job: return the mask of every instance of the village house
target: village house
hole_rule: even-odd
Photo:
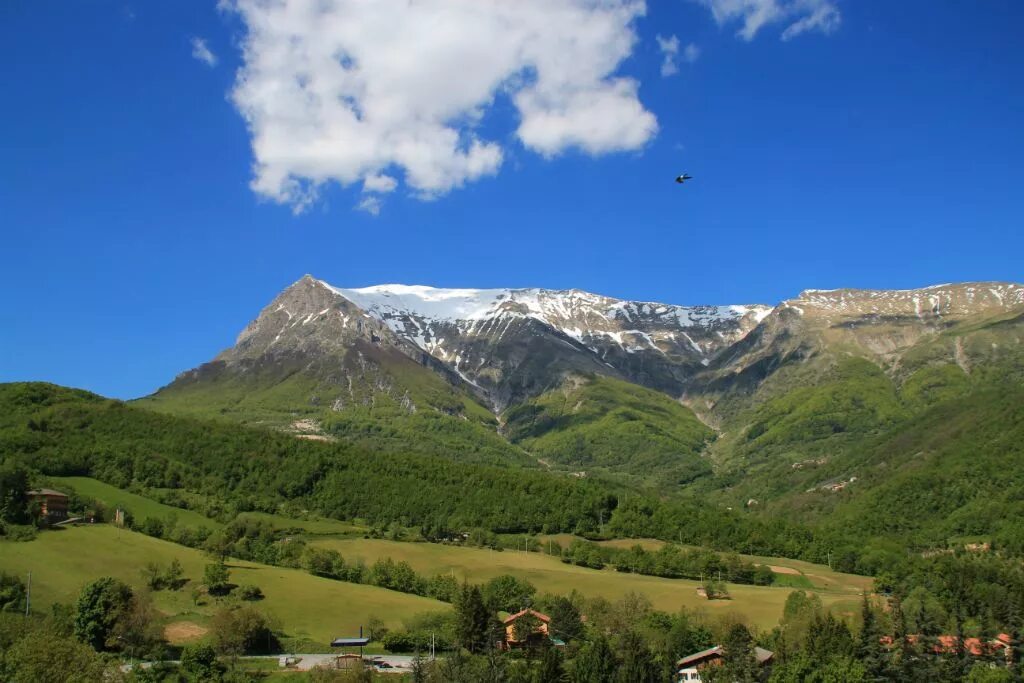
[[[531,647],[558,646],[564,645],[564,642],[556,638],[552,638],[550,634],[550,616],[528,608],[509,616],[503,620],[505,631],[505,636],[501,646],[507,650]],[[534,622],[531,631],[524,639],[517,626],[522,620],[531,618]]]
[[[55,490],[42,488],[28,491],[26,495],[31,503],[38,504],[41,517],[50,523],[56,523],[66,520],[68,516],[68,496],[61,492]]]
[[[929,649],[935,655],[953,653],[960,649],[965,653],[973,657],[996,658],[1001,656],[1009,660],[1013,657],[1012,637],[1006,633],[999,633],[995,639],[985,640],[975,637],[970,637],[963,639],[962,644],[956,635],[940,635],[935,638]],[[883,646],[890,649],[895,645],[892,636],[883,636],[880,640]],[[915,646],[921,639],[920,635],[912,634],[907,636],[907,642]]]
[[[690,655],[679,660],[676,665],[677,673],[677,681],[684,681],[688,683],[701,681],[701,671],[709,667],[720,666],[723,662],[723,649],[721,645]],[[759,665],[763,667],[770,665],[775,653],[756,646],[753,653]]]

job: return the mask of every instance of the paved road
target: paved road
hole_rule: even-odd
[[[406,655],[380,654],[381,655],[365,654],[364,659],[371,663],[384,662],[394,668],[396,673],[405,673],[411,670],[414,656]],[[327,665],[340,653],[324,653],[320,654],[300,654],[287,656],[301,659],[296,666],[291,668],[295,670],[307,671],[321,665]],[[263,655],[259,656],[246,657],[245,659],[279,659],[282,655]],[[149,662],[143,662],[136,665],[142,668],[148,668],[153,664]],[[131,670],[132,666],[126,664],[121,667],[122,671],[127,672]],[[169,663],[180,664],[178,660],[174,660]]]
[[[380,654],[381,655],[367,654],[363,658],[369,662],[384,662],[401,672],[407,672],[411,669],[414,656],[406,655]],[[298,670],[307,671],[318,666],[329,664],[339,653],[327,653],[325,654],[306,654],[288,655],[300,658],[298,665],[294,668]],[[256,658],[278,658],[283,655],[274,655],[272,656],[261,656]]]

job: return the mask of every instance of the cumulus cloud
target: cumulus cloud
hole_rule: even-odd
[[[645,12],[644,0],[434,0],[427,2],[395,0],[222,0],[222,6],[238,14],[244,22],[243,61],[231,97],[248,124],[255,162],[252,188],[259,194],[302,210],[329,181],[345,186],[360,182],[368,200],[358,207],[373,213],[381,207],[378,195],[395,190],[400,179],[417,197],[434,197],[498,171],[506,154],[507,131],[483,132],[486,115],[498,101],[511,103],[516,115],[515,138],[527,148],[549,158],[573,148],[595,155],[641,148],[657,132],[657,119],[639,102],[637,81],[616,73],[635,45],[634,21]]]
[[[673,35],[668,38],[657,35],[656,40],[663,57],[660,73],[664,78],[673,75],[678,72],[678,67],[676,61],[679,51],[679,41],[677,36]]]
[[[805,32],[818,31],[827,34],[837,29],[841,21],[841,16],[834,0],[695,0],[710,9],[717,23],[721,25],[740,22],[737,35],[748,41],[753,39],[762,27],[772,24],[785,24],[781,36],[783,40],[789,40]]]
[[[372,195],[365,195],[360,198],[360,200],[356,206],[357,209],[375,216],[379,215],[382,203],[379,197]]]
[[[191,38],[192,52],[192,57],[202,62],[211,68],[216,65],[218,61],[217,57],[209,48],[204,39],[197,37]]]
[[[680,43],[678,37],[674,35],[667,38],[657,34],[656,39],[659,49],[662,54],[662,60],[660,72],[663,77],[668,77],[678,73],[678,60],[681,56],[683,61],[689,64],[696,62],[700,54],[700,48],[691,42],[680,51]]]

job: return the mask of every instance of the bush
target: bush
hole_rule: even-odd
[[[207,587],[208,592],[212,595],[223,595],[229,592],[230,588],[228,583],[229,577],[229,571],[223,562],[207,564],[204,573],[204,583]]]
[[[235,656],[246,654],[258,654],[267,653],[275,649],[276,641],[272,633],[269,623],[262,613],[249,606],[232,608],[223,608],[215,614],[212,621],[212,630],[216,649],[223,654]]]
[[[249,601],[254,601],[261,600],[265,597],[262,591],[257,585],[246,584],[238,587],[235,592],[239,599]]]
[[[181,669],[190,675],[192,679],[199,681],[211,681],[219,679],[223,671],[223,667],[218,663],[216,650],[210,644],[190,644],[183,648],[180,659]]]

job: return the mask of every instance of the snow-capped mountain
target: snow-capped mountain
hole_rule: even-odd
[[[1024,311],[1024,286],[1006,283],[970,283],[904,291],[868,290],[809,290],[774,307],[763,305],[693,306],[621,300],[578,290],[514,289],[443,289],[423,286],[385,285],[354,289],[337,287],[307,275],[278,295],[240,335],[235,346],[221,353],[214,362],[182,377],[195,382],[205,373],[278,376],[310,375],[322,386],[345,386],[350,395],[360,382],[389,387],[397,363],[411,363],[443,377],[459,391],[468,391],[496,411],[556,387],[570,374],[605,375],[656,389],[675,397],[755,386],[789,361],[807,358],[830,348],[854,351],[898,366],[903,350],[938,335],[957,322]]]
[[[740,338],[772,310],[767,306],[685,306],[621,300],[577,290],[515,289],[443,289],[423,286],[383,285],[359,289],[344,289],[322,283],[388,326],[394,333],[465,374],[477,374],[487,359],[468,353],[473,341],[487,338],[492,344],[499,344],[504,336],[515,333],[524,321],[536,321],[607,361],[609,355],[655,353],[685,360],[707,361],[716,351]]]

